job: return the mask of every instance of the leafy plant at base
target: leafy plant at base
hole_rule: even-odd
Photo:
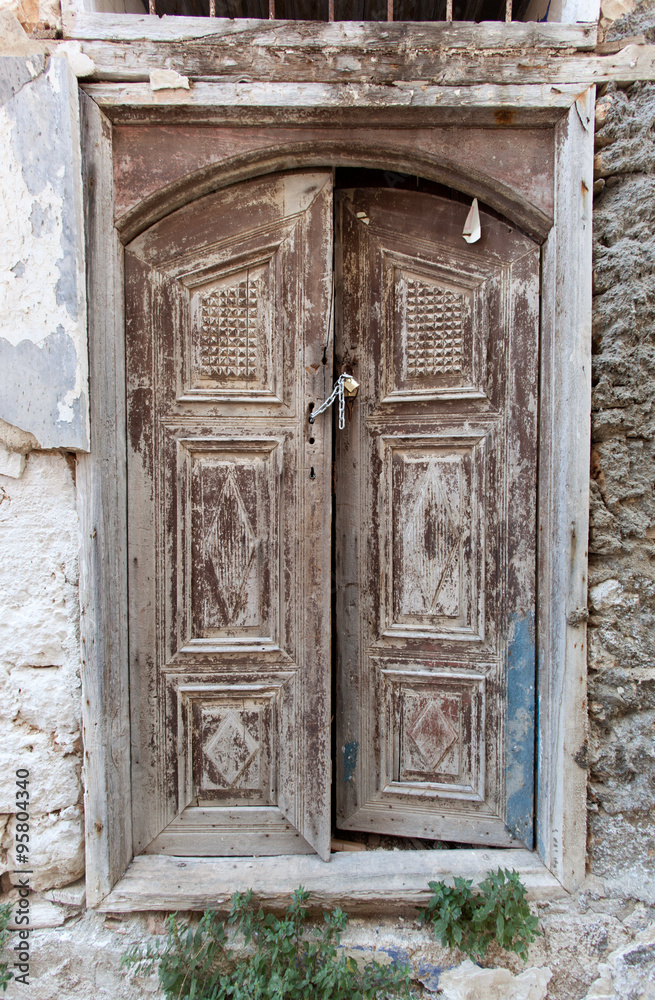
[[[12,912],[12,903],[0,905],[0,952],[4,949],[9,937],[8,925],[10,921]],[[0,962],[0,987],[6,992],[8,982],[13,978],[13,974],[8,970],[8,962]]]
[[[457,876],[452,887],[441,881],[428,883],[433,895],[421,916],[422,922],[429,925],[444,946],[460,949],[473,959],[483,958],[490,943],[494,941],[506,950],[513,951],[525,960],[527,956],[527,945],[540,935],[537,918],[531,914],[526,897],[526,890],[520,879],[519,872],[498,868],[497,872],[489,872],[479,885],[477,893],[472,891],[472,881]]]
[[[310,894],[301,887],[293,893],[291,902],[282,919],[254,908],[251,891],[233,894],[227,922],[214,911],[206,911],[195,927],[180,923],[176,914],[167,919],[167,935],[162,948],[135,946],[126,953],[122,962],[148,974],[157,969],[161,987],[171,1000],[279,1000],[378,1000],[391,996],[409,997],[410,967],[383,966],[373,960],[360,971],[353,959],[339,952],[340,939],[348,919],[340,908],[324,914],[323,926],[308,928],[306,902]],[[227,926],[243,936],[243,948],[237,952],[231,947]]]

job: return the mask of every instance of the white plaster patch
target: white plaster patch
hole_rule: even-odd
[[[41,928],[62,926],[68,914],[67,909],[52,902],[36,894],[31,894],[29,898],[30,905],[29,910],[30,926],[32,930]],[[0,897],[0,906],[9,903],[15,904],[18,900],[18,890],[14,889]],[[9,925],[10,929],[18,929],[13,919]]]
[[[12,424],[34,434],[44,447],[87,448],[88,440],[86,313],[78,94],[76,80],[65,55],[51,55],[44,73],[39,59],[7,58],[4,69],[15,86],[12,97],[0,109],[0,147],[3,151],[3,175],[0,190],[0,229],[4,238],[0,246],[0,416]],[[26,80],[26,68],[34,78]]]
[[[67,41],[57,46],[57,53],[65,55],[75,76],[79,78],[83,78],[92,75],[95,71],[95,63],[89,56],[83,53],[80,41]]]
[[[59,421],[70,422],[74,419],[75,412],[72,405],[79,395],[77,388],[68,392],[67,393],[63,400],[58,402]]]
[[[47,813],[68,808],[77,804],[81,794],[79,757],[59,746],[50,734],[37,731],[30,727],[5,722],[0,730],[0,812],[6,814],[16,811],[16,768],[25,768],[29,770],[30,809],[37,813]]]
[[[83,872],[83,839],[81,809],[80,707],[77,571],[78,530],[74,488],[67,463],[61,455],[31,452],[22,480],[0,480],[0,593],[0,696],[3,706],[0,728],[0,813],[15,812],[15,768],[26,767],[30,770],[31,858],[37,878],[34,888],[49,888],[78,878]],[[13,869],[13,820],[3,833],[2,846],[9,867]]]
[[[24,471],[25,467],[25,456],[17,452],[12,451],[0,442],[0,476],[6,476],[12,478],[20,478]]]
[[[190,85],[189,78],[180,74],[173,70],[154,69],[150,73],[150,86],[153,91],[168,89],[183,89],[190,90]]]
[[[52,734],[56,744],[63,752],[74,753],[80,734],[80,685],[77,677],[71,678],[64,669],[25,667],[13,667],[10,671],[0,666],[0,689],[5,717],[27,726]]]
[[[122,956],[131,944],[155,943],[147,918],[138,917],[117,921],[106,920],[103,915],[89,909],[76,921],[70,921],[61,927],[45,928],[33,936],[32,945],[33,953],[30,965],[31,995],[41,1000],[143,1000],[147,997],[157,1000],[164,1000],[164,995],[158,988],[156,972],[149,976],[139,975],[121,965]],[[29,991],[23,991],[24,1000],[28,1000]],[[16,996],[14,1000],[23,1000],[22,996]]]
[[[603,611],[615,606],[623,603],[623,587],[619,581],[615,579],[608,579],[592,587],[589,592],[589,595],[592,606],[596,611]]]

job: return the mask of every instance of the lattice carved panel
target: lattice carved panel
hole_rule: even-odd
[[[392,352],[392,362],[386,376],[387,399],[450,398],[481,397],[485,394],[480,381],[482,335],[481,317],[484,312],[484,280],[470,275],[458,274],[455,269],[434,268],[434,272],[415,270],[400,264],[393,254],[388,254],[385,271],[387,340]]]
[[[443,375],[461,376],[463,364],[463,319],[462,296],[451,291],[417,278],[407,278],[406,283],[406,362],[408,378]]]
[[[200,354],[203,371],[211,378],[218,379],[229,377],[252,379],[257,376],[258,354],[258,285],[247,273],[234,284],[223,285],[200,296]]]
[[[190,378],[184,392],[213,398],[217,394],[229,398],[241,395],[247,397],[274,396],[275,374],[281,359],[272,359],[272,317],[274,294],[272,259],[214,275],[211,279],[203,278],[202,283],[186,278],[190,294],[191,323],[188,348],[191,362]]]

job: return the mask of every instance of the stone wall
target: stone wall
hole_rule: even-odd
[[[653,848],[653,825],[655,818],[655,167],[655,83],[639,83],[624,89],[612,84],[598,102],[596,173],[593,348],[593,389],[589,595],[589,690],[591,735],[589,799],[589,869],[617,891],[655,903],[655,852]],[[609,31],[608,38],[642,32],[655,41],[655,12],[652,4],[643,4]]]
[[[653,832],[655,796],[655,360],[655,83],[611,87],[599,96],[595,204],[593,444],[591,494],[589,664],[591,743],[589,753],[589,877],[581,892],[567,900],[539,905],[544,936],[531,948],[530,963],[553,971],[547,996],[553,1000],[641,997],[649,981],[655,995],[655,852]],[[76,570],[78,541],[73,457],[61,451],[39,451],[37,441],[3,424],[0,435],[17,459],[0,479],[0,682],[3,710],[0,725],[0,858],[4,898],[15,898],[12,846],[16,767],[31,769],[34,950],[31,989],[10,985],[7,998],[44,1000],[127,1000],[158,995],[154,981],[136,982],[120,969],[120,956],[129,942],[161,930],[159,917],[107,918],[84,909],[78,621]],[[346,939],[353,947],[401,948],[419,966],[443,967],[456,961],[430,942],[414,920],[356,920]],[[648,1],[608,29],[607,40],[642,33],[655,42],[655,12]],[[507,962],[518,973],[520,962]]]
[[[21,478],[0,477],[0,621],[0,688],[3,710],[0,719],[0,809],[3,831],[0,852],[2,871],[12,870],[14,823],[6,818],[16,811],[15,771],[21,767],[30,770],[33,889],[51,889],[79,879],[84,871],[80,770],[81,756],[77,570],[78,530],[73,476],[74,462],[57,453],[31,452]],[[3,888],[13,879],[5,874]]]

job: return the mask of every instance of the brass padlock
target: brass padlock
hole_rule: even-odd
[[[349,376],[343,380],[343,384],[344,396],[347,398],[353,398],[357,395],[359,384],[352,376]]]

